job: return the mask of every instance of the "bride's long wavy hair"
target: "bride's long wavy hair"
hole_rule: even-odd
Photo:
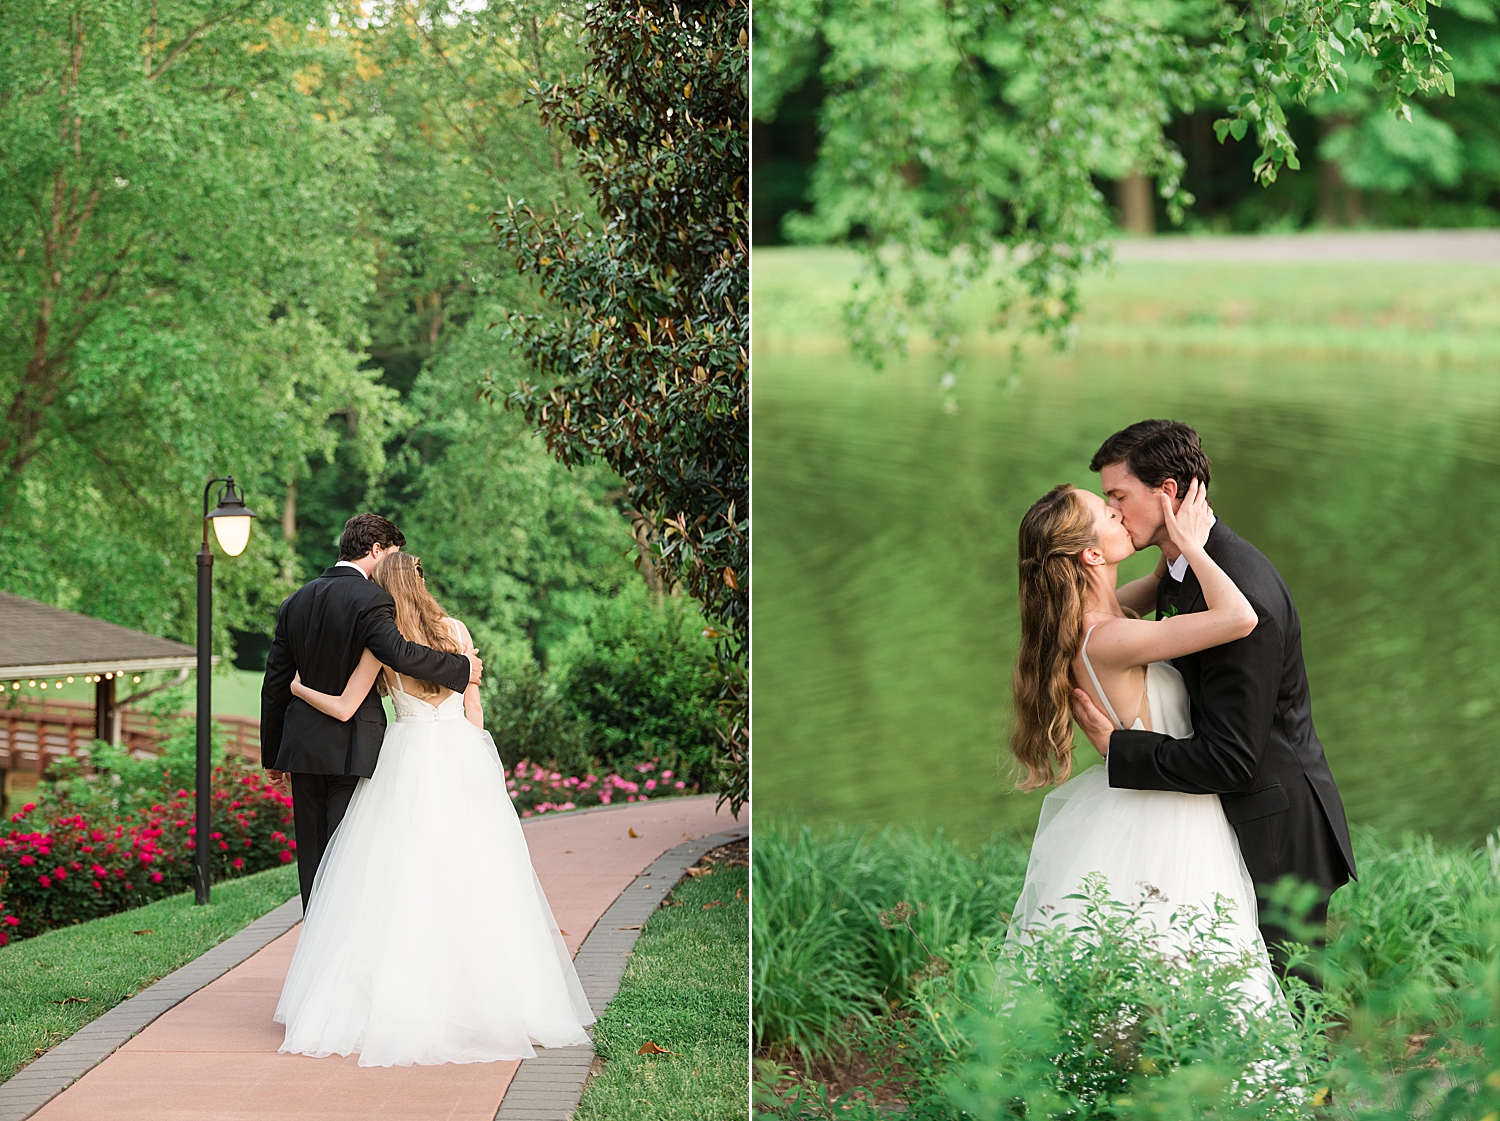
[[[439,650],[461,654],[464,649],[445,621],[448,615],[426,588],[420,558],[400,551],[387,551],[377,562],[370,577],[373,581],[390,593],[395,603],[395,620],[397,628],[405,639]],[[413,696],[429,700],[440,694],[444,688],[431,682],[408,678],[402,688]]]
[[[1073,743],[1071,710],[1072,666],[1080,645],[1088,596],[1087,573],[1078,556],[1097,541],[1093,517],[1072,485],[1062,483],[1036,502],[1022,519],[1018,536],[1021,639],[1013,674],[1014,719],[1010,739],[1011,753],[1026,772],[1017,785],[1023,792],[1066,781],[1071,772]]]

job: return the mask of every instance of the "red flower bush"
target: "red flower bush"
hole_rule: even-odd
[[[564,776],[560,772],[523,759],[507,772],[507,787],[521,817],[525,817],[595,805],[610,805],[615,801],[634,802],[675,795],[699,794],[699,787],[676,778],[670,768],[656,775],[657,759],[627,769],[636,771],[638,781],[624,778],[618,774],[573,776]]]
[[[148,805],[125,803],[112,794],[107,774],[51,784],[41,804],[29,803],[9,818],[10,832],[0,836],[0,944],[55,927],[103,916],[192,888],[197,834],[193,796],[164,765],[158,772],[159,797]],[[292,800],[267,787],[262,770],[238,759],[230,759],[212,771],[212,873],[215,880],[259,871],[292,860]]]

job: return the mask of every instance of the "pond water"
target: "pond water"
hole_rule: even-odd
[[[1014,533],[1022,512],[1054,483],[1098,488],[1087,461],[1108,434],[1142,417],[1173,417],[1195,425],[1214,464],[1215,512],[1277,564],[1299,604],[1315,722],[1353,824],[1426,831],[1447,842],[1476,843],[1500,823],[1500,380],[1475,370],[1421,370],[1279,361],[1077,355],[1031,359],[1014,371],[1007,357],[971,358],[954,413],[944,412],[937,364],[913,360],[877,374],[845,357],[757,354],[754,381],[753,467],[756,508],[753,677],[754,801],[758,814],[793,814],[805,821],[939,824],[966,842],[1034,824],[1041,796],[1013,793],[1003,753],[1016,634]],[[1155,564],[1154,549],[1128,562],[1122,581]]]

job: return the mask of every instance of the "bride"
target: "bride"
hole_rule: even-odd
[[[534,1047],[585,1045],[594,1018],[534,869],[494,743],[484,728],[477,685],[462,694],[391,672],[368,649],[341,697],[317,692],[293,680],[292,693],[326,713],[347,721],[376,680],[395,706],[396,720],[387,730],[375,776],[362,779],[319,867],[305,920],[275,1015],[287,1028],[280,1052],[316,1056],[360,1054],[360,1066],[485,1062],[535,1057]],[[408,640],[457,653],[473,646],[465,626],[445,614],[426,588],[419,559],[394,550],[381,557],[370,577],[394,597],[397,627]]]
[[[1204,549],[1213,520],[1204,489],[1195,479],[1175,516],[1169,495],[1162,494],[1165,527],[1199,579],[1208,610],[1152,621],[1139,618],[1154,602],[1165,559],[1155,573],[1116,589],[1118,564],[1136,551],[1119,513],[1096,495],[1065,484],[1052,489],[1025,514],[1019,533],[1021,643],[1012,680],[1016,709],[1011,752],[1025,770],[1021,790],[1062,784],[1045,798],[1011,932],[1012,939],[1070,912],[1087,875],[1102,874],[1114,899],[1140,906],[1162,935],[1172,938],[1167,916],[1187,903],[1210,915],[1220,895],[1232,903],[1232,918],[1222,933],[1259,963],[1250,987],[1270,996],[1270,963],[1258,928],[1255,890],[1218,796],[1110,787],[1107,762],[1070,779],[1073,745],[1070,696],[1077,685],[1121,728],[1157,730],[1178,738],[1192,735],[1189,696],[1171,659],[1246,637],[1258,623],[1253,606]]]

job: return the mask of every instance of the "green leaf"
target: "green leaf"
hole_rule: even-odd
[[[1237,141],[1243,140],[1247,132],[1248,126],[1248,122],[1243,119],[1236,119],[1228,123],[1229,131],[1233,138]]]

